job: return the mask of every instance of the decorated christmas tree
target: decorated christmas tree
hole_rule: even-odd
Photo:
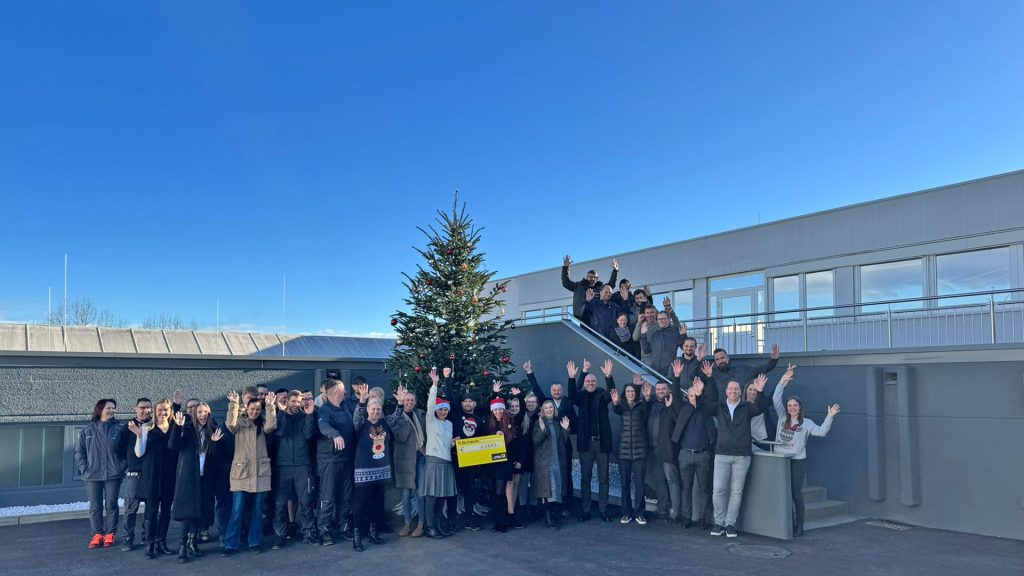
[[[477,229],[468,215],[464,202],[460,208],[457,194],[451,214],[438,210],[436,221],[438,227],[417,228],[427,237],[426,249],[415,248],[425,260],[414,275],[403,273],[406,279],[403,283],[409,293],[404,301],[407,309],[395,312],[391,321],[399,338],[386,368],[392,373],[394,382],[411,388],[423,402],[430,385],[429,371],[435,367],[441,374],[443,366],[451,367],[464,392],[479,401],[486,399],[495,380],[505,382],[509,374],[515,372],[504,331],[515,326],[512,320],[505,319],[502,296],[506,289],[504,281],[485,289],[495,273],[486,269],[483,254],[478,250],[482,229]]]

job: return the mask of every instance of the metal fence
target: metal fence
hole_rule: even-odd
[[[1004,343],[1024,343],[1024,293],[1019,289],[894,300],[858,304],[749,313],[741,315],[683,320],[688,326],[688,334],[712,348],[722,347],[734,354],[768,353],[773,343],[788,351],[839,351],[958,346]],[[571,305],[523,312],[520,324],[530,324],[559,321],[571,317]]]

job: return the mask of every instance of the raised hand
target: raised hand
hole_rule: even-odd
[[[702,373],[709,378],[713,376],[713,364],[709,361],[703,361],[701,368]]]
[[[447,366],[442,368],[442,374],[445,379],[450,378],[451,378],[453,373],[453,369]]]
[[[521,394],[521,390],[517,387],[513,387],[509,390],[511,390],[511,392],[514,396],[518,396]]]
[[[642,393],[645,399],[645,400],[649,400],[651,396],[652,392],[652,385],[648,382],[645,381],[641,387]]]
[[[664,310],[669,312],[672,308],[672,303],[670,297],[666,296],[665,296],[662,301]]]
[[[649,330],[648,322],[645,319],[642,323],[641,328],[641,334],[647,334]]]
[[[694,394],[699,397],[703,392],[704,388],[704,382],[699,377],[695,377],[692,383]]]
[[[706,345],[702,343],[697,347],[696,358],[701,363],[706,355],[707,349]]]
[[[778,344],[777,343],[772,345],[771,352],[771,359],[776,360],[780,357],[780,349]]]
[[[789,363],[786,371],[780,380],[779,385],[783,386],[784,388],[793,380],[796,366],[795,364]]]
[[[582,368],[582,372],[585,373],[589,374],[590,372],[591,364],[589,360],[585,358],[583,359]]]
[[[221,428],[217,428],[210,437],[211,441],[216,442],[220,441],[223,437],[223,431]]]
[[[172,398],[172,402],[180,406],[185,403],[185,394],[183,389],[179,388],[174,391]]]
[[[634,373],[632,379],[632,383],[637,386],[641,386],[646,383],[642,375],[638,373]]]
[[[838,403],[832,405],[828,407],[827,412],[827,416],[833,417],[837,415],[840,411],[840,406]]]
[[[235,404],[239,403],[240,398],[238,392],[234,391],[229,391],[226,396],[230,404]]]
[[[609,393],[611,400],[614,405],[618,405],[619,403],[619,395],[617,389],[613,388],[609,389]]]
[[[593,300],[593,299],[595,295],[595,291],[592,289],[588,288],[586,291],[586,300],[589,301]]]
[[[312,415],[315,411],[316,407],[315,402],[311,399],[306,399],[303,404],[303,412],[307,415]]]
[[[611,359],[606,359],[600,368],[602,372],[606,378],[610,378],[612,376],[613,364]]]
[[[493,393],[497,394],[500,393],[502,385],[500,381],[496,380],[493,382],[492,389]]]
[[[405,386],[399,385],[393,395],[395,399],[398,404],[403,404],[408,392]]]
[[[612,258],[611,265],[613,270],[619,270],[619,265],[617,259],[618,258]]]
[[[671,407],[673,402],[673,395],[670,391],[666,396],[665,401],[665,406],[667,407]]]
[[[440,379],[437,373],[437,368],[432,368],[429,373],[430,378],[433,386],[437,386]]]
[[[272,394],[267,394],[264,399],[264,402],[267,408],[274,407],[276,402],[276,395]]]
[[[685,322],[681,322],[679,330],[681,336],[687,334],[688,330],[687,324]]]
[[[767,381],[767,376],[764,374],[760,374],[753,381],[755,389],[759,392],[763,392],[765,385]]]
[[[531,374],[533,373],[532,366],[532,362],[528,359],[523,365],[524,372],[527,374]]]
[[[571,259],[569,255],[565,255],[563,262],[564,267],[570,267],[571,263]]]
[[[571,360],[567,362],[566,368],[569,378],[575,379],[578,373],[578,369],[574,361]]]
[[[561,426],[564,430],[568,431],[571,423],[568,417],[564,415],[560,421]]]
[[[128,424],[128,428],[130,432],[137,436],[137,437],[142,435],[142,427],[133,420],[129,420]]]
[[[683,364],[681,360],[677,358],[678,359],[674,360],[671,366],[673,374],[673,376],[677,378],[681,376],[683,369]]]
[[[185,423],[185,414],[182,412],[177,412],[174,416],[174,422],[178,427],[183,427]]]
[[[340,451],[345,450],[345,445],[344,438],[339,435],[333,439],[333,446],[335,450]]]

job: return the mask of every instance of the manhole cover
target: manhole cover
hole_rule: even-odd
[[[734,544],[727,547],[728,552],[744,557],[759,558],[785,558],[791,555],[791,551],[780,547],[755,545],[744,545]]]

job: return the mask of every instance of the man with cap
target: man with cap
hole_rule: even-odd
[[[487,418],[477,412],[477,402],[468,395],[464,395],[454,380],[451,367],[443,367],[444,385],[455,408],[449,419],[452,423],[454,439],[472,438],[486,434],[483,428]],[[465,529],[476,531],[480,529],[474,515],[474,509],[476,502],[475,484],[481,468],[477,466],[463,468],[458,465],[457,456],[453,453],[457,491],[462,495],[464,508],[463,516]],[[449,499],[448,518],[452,520],[457,512],[457,497]]]

